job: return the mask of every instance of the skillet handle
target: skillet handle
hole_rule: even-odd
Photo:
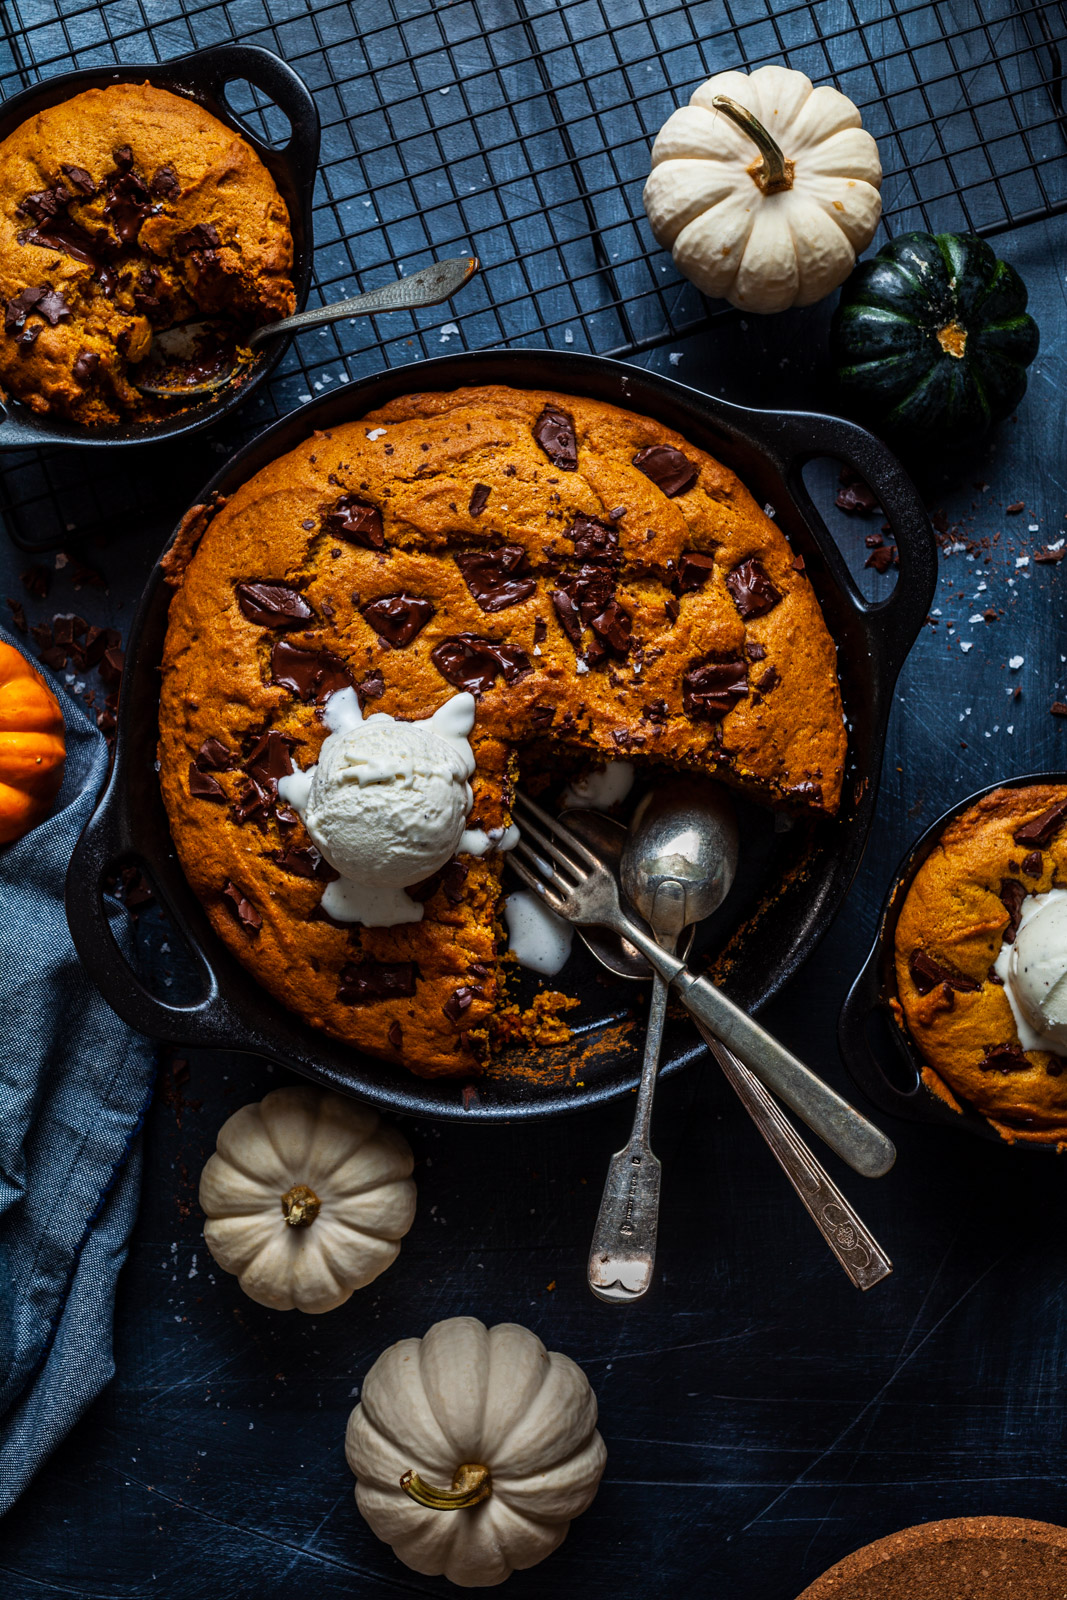
[[[881,975],[881,941],[879,937],[846,997],[839,1017],[838,1040],[840,1052],[849,1073],[858,1086],[881,1110],[915,1121],[926,1122],[934,1120],[932,1098],[926,1094],[914,1060],[896,1022],[886,1017],[886,1025],[892,1032],[892,1042],[883,1039],[877,1048],[870,1036],[869,1022],[876,1013],[884,1011]],[[896,1074],[890,1075],[883,1052],[894,1050]],[[903,1089],[895,1078],[911,1078],[913,1086],[910,1091]]]
[[[204,986],[196,1000],[183,1006],[163,1001],[148,989],[129,963],[116,940],[103,899],[104,881],[123,864],[142,864],[130,841],[123,807],[115,802],[119,783],[125,781],[117,762],[103,795],[76,844],[68,869],[65,887],[65,907],[72,940],[87,973],[112,1009],[132,1028],[168,1043],[206,1047],[249,1048],[247,1026],[222,996],[215,973],[195,940],[185,937],[200,966]],[[153,877],[154,888],[175,927],[185,934],[183,920],[157,879]]]
[[[269,97],[287,116],[291,129],[290,141],[284,146],[269,146],[260,139],[244,118],[227,103],[228,113],[239,121],[244,134],[262,156],[284,158],[294,166],[298,188],[313,185],[318,160],[320,137],[320,119],[313,96],[301,77],[277,55],[259,46],[224,44],[197,52],[186,60],[194,69],[198,85],[208,89],[218,101],[224,102],[227,83],[244,78]]]
[[[932,525],[915,485],[896,456],[875,435],[848,420],[817,414],[781,413],[771,434],[780,452],[783,474],[794,497],[800,502],[822,544],[823,552],[852,602],[878,634],[894,673],[899,671],[933,603],[937,577],[937,554]],[[808,492],[801,473],[804,465],[817,457],[829,457],[846,463],[866,482],[877,497],[900,553],[901,575],[890,598],[872,603],[862,596]]]

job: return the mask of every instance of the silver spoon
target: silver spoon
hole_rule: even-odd
[[[233,324],[221,319],[203,318],[181,323],[155,334],[147,357],[145,370],[136,386],[141,393],[157,397],[189,399],[213,393],[232,382],[251,367],[257,349],[274,337],[325,325],[353,316],[436,305],[449,299],[474,276],[481,266],[477,258],[466,256],[439,261],[407,277],[337,303],[305,311],[257,328],[247,336],[237,335]],[[220,359],[225,363],[219,370],[201,371]],[[192,382],[181,382],[182,370],[194,377]]]
[[[761,1081],[730,1052],[700,1026],[700,1032],[792,1186],[854,1286],[866,1290],[893,1272],[890,1260]],[[642,956],[622,939],[605,929],[578,927],[579,934],[598,960],[609,970],[626,979],[648,979],[652,971]],[[615,820],[594,812],[568,812],[568,822],[617,873],[628,841],[627,829]]]
[[[619,866],[623,893],[648,922],[658,942],[673,954],[683,930],[710,916],[724,900],[735,878],[738,855],[738,834],[733,808],[722,789],[682,778],[648,793],[636,808]],[[611,1159],[588,1261],[588,1285],[601,1300],[625,1304],[643,1296],[651,1284],[657,1241],[661,1164],[649,1145],[652,1104],[662,1045],[669,985],[655,973],[642,1068],[630,1140]]]

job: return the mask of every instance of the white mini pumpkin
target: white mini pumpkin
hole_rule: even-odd
[[[280,1310],[296,1308],[315,1315],[338,1307],[392,1264],[415,1215],[415,1186],[409,1177],[414,1163],[408,1143],[371,1109],[339,1095],[306,1085],[273,1090],[259,1103],[244,1106],[226,1121],[200,1179],[199,1201],[208,1219],[203,1235],[211,1255],[223,1270],[237,1275],[241,1289],[256,1302]]]
[[[583,1371],[566,1355],[548,1351],[532,1331],[511,1323],[488,1328],[465,1315],[437,1323],[422,1339],[406,1338],[385,1351],[371,1368],[347,1427],[346,1456],[357,1480],[356,1503],[371,1529],[411,1569],[429,1576],[441,1574],[463,1587],[491,1586],[543,1560],[563,1542],[571,1520],[591,1505],[603,1471],[607,1451],[596,1428],[597,1400]]]
[[[748,312],[769,313],[817,302],[842,283],[872,239],[881,215],[881,166],[874,138],[862,128],[859,110],[846,96],[828,85],[815,88],[804,73],[771,64],[748,75],[732,70],[715,75],[693,93],[689,105],[674,112],[657,135],[643,200],[656,240],[671,250],[676,265],[705,295],[724,298]]]

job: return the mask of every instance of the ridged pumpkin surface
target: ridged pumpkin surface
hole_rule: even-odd
[[[0,844],[8,844],[23,836],[46,816],[61,786],[65,759],[64,721],[58,702],[40,675],[15,648],[0,641]]]

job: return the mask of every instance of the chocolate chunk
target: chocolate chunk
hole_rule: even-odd
[[[139,176],[132,171],[127,171],[109,186],[107,199],[103,208],[103,215],[111,224],[117,237],[122,244],[131,245],[136,243],[143,221],[160,209],[151,203],[147,188]]]
[[[748,695],[747,666],[742,660],[711,661],[691,667],[682,675],[683,709],[690,718],[718,719],[726,715],[738,701]]]
[[[62,321],[69,321],[71,317],[71,310],[62,294],[46,284],[45,290],[38,302],[35,309],[43,316],[50,326],[55,327]]]
[[[966,977],[950,964],[936,961],[924,950],[915,948],[909,958],[909,971],[918,992],[923,995],[930,993],[937,985],[944,983],[957,992],[976,992],[982,985],[976,980]]]
[[[214,800],[225,800],[225,793],[218,781],[209,773],[201,770],[194,761],[189,764],[189,791],[192,796]]]
[[[332,510],[324,517],[322,528],[324,533],[370,549],[384,549],[385,543],[381,511],[378,507],[353,495],[345,495],[340,498]]]
[[[431,653],[431,660],[445,679],[459,689],[478,695],[492,688],[496,675],[502,675],[505,686],[511,686],[532,670],[530,658],[520,647],[481,638],[472,634],[463,634],[443,640]]]
[[[361,682],[357,686],[357,693],[361,702],[380,698],[384,692],[385,685],[382,673],[378,670],[374,670]]]
[[[535,618],[534,625],[534,643],[539,644],[543,643],[547,637],[548,628],[545,619],[539,616]]]
[[[676,622],[680,614],[680,606],[678,600],[673,598],[668,598],[664,603],[664,611],[670,623]]]
[[[162,198],[172,200],[177,198],[181,192],[181,186],[174,168],[168,163],[160,166],[151,178],[149,187],[152,194]]]
[[[232,881],[227,880],[223,890],[224,896],[230,901],[237,919],[247,931],[256,931],[262,927],[262,917],[257,908]]]
[[[293,772],[291,753],[294,741],[272,728],[264,732],[256,742],[243,764],[244,771],[273,798],[277,796],[277,781]]]
[[[45,598],[49,592],[52,580],[52,574],[49,568],[40,564],[33,564],[20,573],[20,580],[29,594],[35,598]]]
[[[112,158],[118,168],[124,171],[133,166],[134,157],[131,146],[127,143],[115,148],[112,152]]]
[[[415,992],[416,968],[414,962],[386,963],[368,959],[348,964],[341,969],[337,997],[342,1003],[359,1003],[394,997],[412,997]]]
[[[715,559],[711,556],[695,552],[685,552],[680,556],[673,586],[675,593],[679,595],[700,590],[704,587],[715,568]]]
[[[788,791],[791,796],[802,800],[813,805],[821,805],[823,800],[822,788],[820,784],[809,780],[805,780],[792,786]]]
[[[765,659],[767,652],[766,647],[761,643],[754,641],[746,641],[744,648],[746,655],[750,661],[757,662]]]
[[[577,441],[573,419],[566,411],[551,405],[546,405],[533,427],[533,437],[554,465],[562,470],[572,471],[577,469]]]
[[[390,1025],[387,1036],[390,1044],[394,1049],[399,1051],[402,1047],[403,1039],[401,1026],[395,1019]]]
[[[1016,830],[1013,836],[1017,844],[1043,849],[1047,848],[1067,819],[1067,800],[1051,807]]]
[[[120,282],[117,272],[110,265],[102,265],[93,275],[98,283],[105,298],[113,298]]]
[[[879,503],[877,497],[866,483],[847,467],[842,469],[840,476],[841,487],[836,496],[835,503],[837,507],[851,515],[869,515],[878,508]]]
[[[564,595],[571,603],[571,611],[576,614],[581,624],[588,626],[594,617],[602,613],[614,597],[614,577],[611,571],[603,567],[589,564],[583,566],[571,577],[560,582],[559,589],[552,592],[551,597],[568,636],[573,637],[564,620],[565,607],[561,607],[557,596]]]
[[[97,372],[100,362],[100,354],[83,348],[79,352],[73,364],[72,373],[75,382],[83,386],[90,382]]]
[[[986,1046],[982,1059],[977,1063],[982,1071],[994,1071],[1005,1075],[1015,1072],[1027,1070],[1030,1064],[1020,1044],[1013,1042]]]
[[[473,517],[479,516],[484,510],[488,502],[491,492],[491,487],[481,483],[476,483],[473,488],[468,507],[468,513]]]
[[[481,609],[488,613],[500,611],[528,599],[536,590],[536,579],[529,575],[529,564],[522,546],[506,544],[495,548],[455,555],[456,563],[470,592]]]
[[[360,607],[360,614],[377,635],[395,648],[403,648],[411,643],[435,614],[433,603],[427,599],[402,592],[379,598]]]
[[[119,646],[109,646],[104,652],[99,665],[100,676],[106,684],[112,687],[117,687],[120,682],[124,666],[124,651]]]
[[[63,321],[70,321],[71,311],[62,294],[46,284],[39,286],[28,286],[5,303],[4,330],[9,333],[22,328],[30,311],[37,311],[53,328]]]
[[[613,598],[600,614],[591,619],[590,626],[597,638],[619,657],[625,657],[630,650],[632,627],[632,618]]]
[[[7,604],[11,611],[13,624],[21,633],[26,633],[28,628],[24,605],[19,601],[7,596]]]
[[[84,197],[92,197],[97,191],[97,186],[90,173],[80,166],[62,163],[61,168],[68,182],[73,190]]]
[[[254,821],[260,828],[264,827],[269,817],[274,796],[271,790],[251,777],[243,788],[235,796],[232,809],[236,821],[242,825],[249,821]]]
[[[34,225],[18,235],[19,242],[60,252],[89,265],[98,266],[99,256],[98,244],[87,231],[69,217],[66,210],[74,196],[61,181],[51,188],[27,195],[17,207],[17,213],[30,219]]]
[[[16,339],[16,344],[23,355],[28,354],[38,338],[42,330],[43,324],[37,323],[26,326]]]
[[[1021,917],[1021,907],[1027,892],[1024,886],[1016,879],[1008,878],[1001,881],[999,896],[1009,916],[1009,925],[1004,929],[1003,940],[1007,945],[1013,943],[1017,934]]]
[[[555,709],[548,706],[538,706],[531,709],[529,713],[529,724],[534,731],[543,731],[552,725],[555,715]]]
[[[662,725],[667,723],[669,712],[665,699],[656,699],[644,706],[641,712],[641,719],[656,725]]]
[[[410,898],[420,903],[426,903],[441,889],[449,905],[454,907],[462,903],[468,871],[467,867],[454,858],[428,878],[407,888],[406,892]]]
[[[310,619],[315,613],[297,589],[283,583],[268,581],[242,581],[235,586],[235,593],[241,612],[250,622],[264,627],[279,628]]]
[[[202,745],[196,759],[196,765],[202,771],[225,771],[232,770],[234,763],[233,755],[225,745],[214,736],[210,736]]]
[[[551,599],[564,632],[575,646],[580,645],[582,628],[578,608],[567,589],[559,589],[551,592]]]
[[[873,569],[878,573],[884,575],[894,563],[896,552],[894,547],[881,545],[872,549],[864,564],[865,568]]]
[[[757,682],[756,687],[760,694],[766,695],[781,683],[781,679],[776,667],[772,664],[765,671]]]
[[[336,881],[339,875],[326,860],[314,845],[310,844],[303,846],[289,844],[284,849],[273,853],[271,859],[281,868],[289,873],[309,879],[317,879],[324,882]]]
[[[1021,869],[1024,874],[1033,878],[1040,878],[1043,870],[1043,860],[1041,851],[1035,849],[1027,854],[1022,860]]]
[[[442,1008],[446,1017],[455,1024],[459,1024],[464,1015],[472,1004],[474,999],[482,997],[482,992],[479,988],[467,985],[460,985],[445,1003]]]
[[[774,586],[768,574],[757,558],[751,558],[741,563],[728,574],[725,580],[726,585],[742,618],[746,620],[765,614],[781,601],[782,595]]]
[[[344,663],[328,653],[299,647],[282,638],[274,644],[271,654],[271,683],[289,689],[302,700],[324,702],[329,695],[343,688],[352,687],[352,680]]]
[[[614,528],[599,520],[578,512],[563,536],[573,541],[575,557],[582,562],[615,562],[618,550],[618,533]]]
[[[215,250],[221,245],[220,236],[214,223],[199,224],[177,236],[172,247],[180,254],[193,254],[199,252]]]
[[[698,481],[699,469],[679,450],[670,446],[654,446],[640,450],[633,458],[633,465],[648,477],[670,498],[689,490]]]

